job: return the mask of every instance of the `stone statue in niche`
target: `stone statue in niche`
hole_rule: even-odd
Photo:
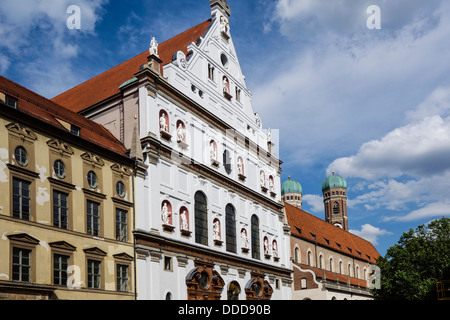
[[[230,94],[229,83],[227,78],[225,76],[223,79],[223,89],[224,93]]]
[[[268,240],[266,237],[264,240],[264,253],[267,255],[271,254],[269,252],[269,249],[270,251],[269,246]]]
[[[211,161],[213,161],[217,160],[217,151],[214,141],[211,141],[210,146],[210,157]]]
[[[164,202],[161,213],[162,220],[163,224],[168,225],[170,225],[170,218],[172,213],[171,212],[168,207],[167,202]]]
[[[269,180],[269,188],[270,192],[274,192],[275,191],[274,186],[274,182],[272,177],[270,177]]]
[[[181,229],[183,230],[187,230],[189,229],[187,217],[187,211],[185,210],[183,210],[180,216],[181,222]]]
[[[265,187],[266,186],[265,175],[264,171],[261,171],[260,174],[260,182],[262,187]]]
[[[229,36],[229,23],[227,19],[225,17],[221,16],[220,19],[220,29],[223,34],[227,36]]]
[[[220,240],[220,224],[219,220],[216,219],[213,224],[213,236],[214,240]]]
[[[273,251],[273,255],[274,257],[278,257],[278,253],[277,242],[275,241],[273,241],[272,249]]]
[[[178,124],[177,133],[177,141],[180,142],[184,142],[186,134],[186,131],[181,122]]]
[[[241,240],[243,248],[248,249],[249,247],[249,241],[247,235],[247,233],[245,229],[242,229],[241,232]]]
[[[160,131],[168,132],[168,127],[166,119],[166,116],[164,112],[163,112],[160,118]]]
[[[156,37],[152,37],[151,44],[150,42],[150,47],[149,51],[150,55],[153,55],[159,58],[158,51],[158,44],[155,38]]]

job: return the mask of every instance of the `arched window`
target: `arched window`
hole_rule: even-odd
[[[333,214],[337,215],[338,213],[339,215],[339,205],[336,201],[333,206]]]
[[[259,220],[257,216],[253,215],[251,218],[251,244],[252,258],[256,259],[260,259],[260,246],[259,225]]]
[[[295,247],[294,254],[294,262],[298,263],[299,261],[299,251],[300,251],[298,247],[296,249]]]
[[[195,195],[195,235],[195,239],[196,243],[202,244],[204,245],[208,245],[208,229],[207,206],[207,201],[206,197],[204,193],[198,190]]]
[[[234,207],[230,204],[227,204],[225,211],[226,211],[226,216],[225,220],[226,226],[226,250],[229,252],[237,253],[236,237],[236,226],[235,211]]]
[[[312,266],[312,255],[311,251],[308,251],[307,258],[307,264],[310,266]]]
[[[230,152],[227,150],[226,149],[223,153],[223,163],[225,170],[227,174],[230,174],[232,170],[231,165],[231,159]]]
[[[239,295],[241,291],[241,289],[239,283],[235,281],[232,281],[229,286],[228,289],[228,300],[239,300]]]
[[[341,275],[343,270],[342,269],[342,261],[340,261],[339,264],[339,272]]]
[[[322,269],[323,269],[323,256],[321,255],[319,255],[319,268]]]
[[[329,271],[332,272],[333,272],[333,258],[330,258],[329,262],[330,266]]]

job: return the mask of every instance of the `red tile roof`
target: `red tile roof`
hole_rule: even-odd
[[[366,280],[358,279],[353,277],[349,277],[345,275],[332,272],[318,268],[302,264],[296,263],[294,264],[298,266],[302,269],[305,270],[311,270],[315,273],[317,278],[323,279],[325,276],[326,280],[338,282],[343,284],[347,284],[350,283],[350,285],[357,286],[359,285],[362,289],[367,287],[367,282]]]
[[[140,54],[85,82],[53,98],[53,101],[75,112],[79,112],[120,92],[119,86],[133,78],[135,73],[139,71],[140,66],[148,62],[149,51],[148,50]],[[175,51],[183,51],[187,56],[187,45],[196,41],[198,37],[203,36],[212,23],[210,19],[158,45],[158,55],[162,61],[161,66],[161,72],[164,65],[172,62],[172,56]]]
[[[70,132],[56,119],[58,119],[80,128],[80,137],[85,140],[93,143],[101,147],[114,152],[122,156],[128,157],[126,153],[126,148],[107,130],[102,126],[74,112],[67,109],[8,79],[0,76],[0,91],[18,100],[17,109],[21,112],[46,123],[52,126]]]
[[[291,235],[313,242],[336,251],[371,263],[375,263],[379,256],[378,252],[370,242],[342,229],[341,229],[298,208],[285,203],[285,209],[288,221],[291,228]]]

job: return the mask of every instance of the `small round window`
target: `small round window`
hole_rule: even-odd
[[[64,179],[66,175],[65,167],[64,163],[60,160],[56,160],[54,164],[54,171],[57,177],[61,179]]]
[[[26,150],[22,147],[20,146],[16,148],[14,154],[15,159],[20,166],[24,167],[28,165],[28,156]]]
[[[89,171],[87,175],[87,179],[88,183],[91,188],[96,188],[98,184],[97,178],[96,174],[92,171]]]
[[[225,54],[222,53],[221,56],[220,55],[222,65],[226,68],[228,68],[229,64],[228,59]]]
[[[118,183],[117,181],[116,187],[116,191],[118,196],[122,198],[126,197],[125,196],[126,191],[125,190],[125,186],[120,180]]]

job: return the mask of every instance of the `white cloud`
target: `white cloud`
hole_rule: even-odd
[[[311,164],[331,155],[345,155],[367,142],[405,124],[405,113],[422,102],[427,95],[437,87],[450,83],[450,60],[446,57],[450,47],[450,25],[445,18],[450,5],[442,2],[439,11],[434,5],[424,11],[433,11],[433,20],[441,23],[429,23],[430,17],[418,15],[419,10],[403,1],[405,11],[412,11],[407,15],[396,9],[403,22],[394,29],[384,28],[382,36],[374,31],[368,31],[364,23],[361,32],[335,32],[331,34],[327,31],[315,30],[309,33],[315,35],[314,41],[299,41],[282,49],[283,55],[270,77],[262,78],[253,92],[253,103],[268,126],[282,129],[282,150],[290,150],[282,159],[287,163]],[[334,6],[319,0],[320,4],[303,3],[315,18],[322,13],[331,15]],[[279,19],[287,23],[295,17],[295,6],[292,13],[278,11]],[[330,29],[335,20],[324,19],[322,24]],[[279,5],[293,3],[297,1],[279,0]],[[292,32],[301,32],[302,28],[294,25]],[[385,22],[394,23],[392,17]]]
[[[383,218],[386,221],[392,221],[390,220],[406,222],[407,221],[411,221],[432,218],[430,217],[435,217],[450,216],[450,202],[435,202],[429,204],[422,208],[417,209],[412,211],[406,215],[402,216],[392,216]]]
[[[386,230],[375,227],[369,224],[365,224],[361,226],[361,230],[348,230],[352,233],[370,242],[374,245],[378,245],[378,237],[385,235],[387,235],[392,234],[392,233]]]
[[[302,201],[303,203],[307,203],[310,208],[311,211],[315,213],[323,212],[324,210],[324,208],[323,197],[319,195],[307,194],[306,194],[302,196]]]
[[[443,119],[438,115],[436,115],[391,131],[386,136],[379,140],[374,140],[363,144],[356,155],[338,159],[330,164],[327,171],[335,171],[347,177],[358,177],[366,179],[377,179],[385,177],[398,177],[405,174],[412,176],[421,176],[431,174],[438,174],[450,169],[450,118]]]

